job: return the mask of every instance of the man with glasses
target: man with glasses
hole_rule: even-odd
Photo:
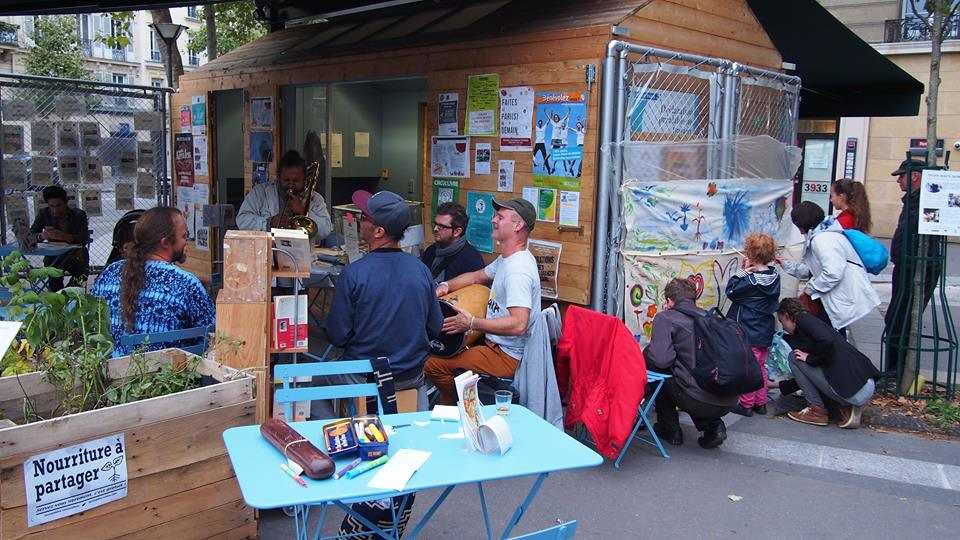
[[[469,219],[463,206],[453,202],[448,202],[440,205],[433,223],[433,234],[435,242],[427,248],[421,256],[421,261],[429,268],[435,283],[439,283],[450,280],[460,275],[481,269],[484,265],[482,257],[473,246],[469,244],[464,236]]]

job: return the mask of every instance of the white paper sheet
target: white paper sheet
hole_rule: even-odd
[[[454,421],[459,422],[460,418],[459,414],[459,410],[457,406],[436,405],[431,412],[431,418],[437,419]]]
[[[0,321],[0,355],[5,354],[18,332],[23,323],[19,321]]]
[[[430,457],[431,452],[409,449],[400,449],[382,466],[368,483],[368,487],[379,489],[389,489],[399,491],[403,490],[413,475]]]

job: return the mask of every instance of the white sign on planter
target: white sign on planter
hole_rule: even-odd
[[[32,527],[94,508],[125,497],[127,493],[127,469],[124,434],[120,433],[29,458],[23,463],[28,526]]]

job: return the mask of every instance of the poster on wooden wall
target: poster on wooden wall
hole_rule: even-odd
[[[492,145],[489,143],[475,143],[474,173],[478,175],[487,175],[491,174],[491,167]]]
[[[191,133],[177,133],[175,136],[175,170],[177,185],[182,186],[193,186],[195,181],[194,168],[193,141],[193,137]]]
[[[562,248],[561,243],[530,239],[528,241],[527,248],[536,260],[540,277],[541,287],[541,296],[545,298],[558,298],[558,272]]]
[[[469,153],[470,141],[469,137],[433,137],[431,144],[431,175],[435,177],[470,178],[470,166]]]
[[[467,241],[477,250],[489,253],[494,252],[494,242],[492,238],[492,219],[494,211],[492,194],[472,191],[467,193],[467,211],[469,220],[466,235]]]
[[[190,105],[182,105],[179,110],[180,118],[180,133],[192,133],[191,109]]]
[[[472,75],[468,77],[468,85],[465,134],[475,136],[495,136],[497,132],[497,120],[496,113],[500,97],[499,93],[500,81],[499,74],[485,74],[483,75]]]
[[[455,92],[450,93],[440,93],[438,96],[438,135],[443,136],[454,135],[458,135],[458,110],[459,94]]]
[[[432,199],[431,214],[435,219],[438,207],[444,203],[459,202],[459,197],[460,185],[458,179],[436,178],[432,178]]]
[[[583,148],[587,126],[586,96],[579,92],[567,92],[555,93],[545,92],[536,94],[535,126],[536,138],[533,154],[534,185],[572,191],[580,191],[580,177],[582,172]]]
[[[528,152],[532,150],[532,119],[534,107],[534,88],[525,86],[521,87],[501,88],[500,93],[500,151],[511,152]]]
[[[273,106],[273,97],[256,97],[251,99],[250,106],[250,121],[252,130],[261,130],[272,131],[274,115]]]

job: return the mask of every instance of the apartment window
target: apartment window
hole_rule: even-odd
[[[155,62],[162,62],[162,56],[159,41],[155,31],[149,31],[150,41],[150,61]]]
[[[199,19],[197,6],[189,6],[186,8],[187,12],[187,17],[195,19]]]
[[[127,84],[127,75],[122,73],[112,73],[112,82],[116,84]],[[115,107],[122,108],[127,107],[127,98],[123,96],[118,96],[114,97]]]
[[[199,58],[198,54],[193,52],[189,52],[188,59],[189,65],[192,66],[199,66]]]
[[[151,86],[159,88],[163,86],[163,79],[161,78],[151,78]]]

